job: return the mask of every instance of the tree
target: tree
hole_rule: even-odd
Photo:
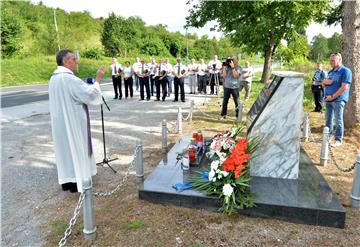
[[[289,41],[299,33],[295,30],[302,30],[306,28],[315,17],[323,15],[328,6],[328,1],[286,1],[288,2],[280,1],[223,1],[219,2],[203,0],[200,0],[199,4],[193,5],[187,18],[187,26],[202,27],[209,21],[216,20],[218,23],[217,29],[223,32],[232,39],[233,44],[244,44],[249,52],[255,53],[259,51],[263,51],[265,59],[262,78],[262,82],[266,82],[270,75],[270,71],[272,58],[282,39]],[[188,3],[191,4],[192,0]]]
[[[330,52],[333,53],[339,52],[342,51],[342,35],[338,34],[340,33],[335,32],[328,40],[328,47]]]
[[[321,34],[318,35],[313,37],[311,50],[310,51],[310,58],[315,61],[323,61],[324,59],[328,59],[329,53],[330,55],[328,44],[328,39]]]
[[[343,12],[343,18],[342,25],[344,46],[343,47],[343,61],[344,65],[348,67],[352,70],[353,76],[353,80],[350,89],[350,95],[349,102],[346,104],[344,118],[346,127],[353,127],[360,123],[360,65],[359,61],[360,55],[360,26],[359,22],[360,8],[360,1],[344,1]]]
[[[0,11],[2,12],[1,35],[1,51],[2,57],[10,57],[12,56],[21,50],[22,46],[21,42],[21,38],[23,33],[22,23],[16,18],[15,18],[8,13],[4,11]]]

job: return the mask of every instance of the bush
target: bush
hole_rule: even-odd
[[[87,48],[81,53],[82,57],[92,59],[96,59],[96,60],[100,59],[102,54],[102,50],[99,48],[94,47],[92,48]]]

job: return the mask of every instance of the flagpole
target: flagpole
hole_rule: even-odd
[[[60,52],[60,42],[58,28],[56,18],[55,8],[54,10],[54,19],[55,27],[57,35],[58,49]]]

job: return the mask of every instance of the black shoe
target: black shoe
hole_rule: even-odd
[[[116,96],[112,99],[117,99],[119,97]]]
[[[139,99],[139,101],[143,101],[145,99]]]
[[[162,99],[163,103],[165,100],[166,99]]]
[[[119,100],[123,99],[121,98],[120,96]]]
[[[174,100],[171,102],[178,102],[178,100]]]
[[[71,193],[75,193],[78,192],[77,187],[77,183],[71,183],[70,188],[69,188]]]
[[[157,100],[153,100],[156,101],[160,101],[160,99],[155,99]]]
[[[73,193],[78,192],[77,187],[77,183],[73,183],[69,182],[71,183],[66,183],[61,185],[64,192],[65,191],[69,190],[71,190],[69,191]]]
[[[148,101],[151,99],[149,98],[145,99]]]
[[[185,102],[185,100],[182,100],[180,101]]]

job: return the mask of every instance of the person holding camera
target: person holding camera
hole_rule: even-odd
[[[177,102],[178,100],[179,93],[179,89],[180,87],[181,101],[184,102],[185,102],[185,98],[184,81],[184,76],[186,76],[186,66],[181,63],[181,59],[179,57],[177,60],[177,64],[173,66],[174,84],[174,95],[175,93],[173,102]]]
[[[121,73],[123,68],[122,68],[121,64],[119,64],[116,58],[117,57],[112,57],[112,63],[109,69],[111,74],[112,74],[112,79],[115,96],[114,99],[118,99],[118,97],[120,101],[122,98],[122,82]],[[119,89],[119,94],[118,92]]]
[[[139,68],[137,73],[138,79],[139,77],[140,89],[140,101],[144,100],[145,97],[144,92],[144,86],[146,90],[146,100],[149,101],[151,96],[150,94],[149,75],[150,71],[148,66],[145,63],[144,59],[141,59]]]
[[[239,78],[241,74],[242,69],[238,64],[238,60],[237,56],[233,56],[232,59],[228,59],[223,65],[221,71],[222,74],[224,79],[224,97],[222,107],[221,115],[221,119],[225,119],[227,114],[227,107],[230,96],[230,94],[233,98],[236,109],[236,117],[238,116],[239,92]]]
[[[322,86],[322,82],[326,77],[326,72],[323,71],[322,67],[322,63],[317,63],[316,68],[316,70],[312,79],[312,83],[311,88],[313,95],[315,104],[315,108],[313,112],[320,112],[321,114],[323,105],[324,90]]]
[[[49,84],[49,107],[54,145],[57,170],[58,174],[58,181],[64,191],[69,190],[72,192],[83,191],[82,181],[86,178],[90,178],[97,173],[96,165],[92,146],[89,111],[87,105],[100,105],[102,102],[102,97],[100,85],[100,81],[105,73],[106,68],[103,64],[96,75],[96,82],[92,84],[88,84],[74,75],[77,67],[77,60],[73,52],[68,49],[61,49],[56,56],[57,68],[50,79]]]

